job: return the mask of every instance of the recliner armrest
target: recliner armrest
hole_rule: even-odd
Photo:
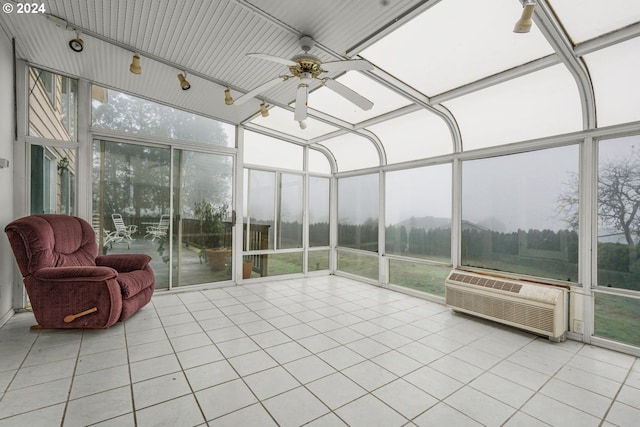
[[[119,272],[128,272],[145,269],[151,260],[151,256],[144,254],[113,254],[109,255],[101,255],[96,258],[96,265],[99,266],[111,267]]]
[[[71,266],[67,267],[48,267],[37,270],[32,276],[36,279],[46,281],[74,282],[101,281],[116,278],[118,273],[115,269],[103,266]]]

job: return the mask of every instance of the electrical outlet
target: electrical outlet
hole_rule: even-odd
[[[574,320],[573,331],[577,333],[583,333],[583,321],[575,319]]]

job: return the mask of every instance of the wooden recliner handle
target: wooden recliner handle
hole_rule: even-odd
[[[76,314],[70,314],[64,317],[63,321],[66,323],[69,323],[80,317],[84,316],[97,311],[97,307],[93,307],[91,308]]]

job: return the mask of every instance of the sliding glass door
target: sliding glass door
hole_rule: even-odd
[[[95,140],[93,146],[93,224],[102,253],[146,253],[152,257],[151,265],[156,275],[156,287],[160,289],[230,280],[232,276],[232,222],[233,156],[130,143]],[[123,219],[125,229],[119,229],[114,219]]]
[[[174,209],[176,213],[173,231],[173,286],[181,286],[222,281],[232,279],[232,190],[233,160],[232,156],[181,150],[175,150],[174,163]]]

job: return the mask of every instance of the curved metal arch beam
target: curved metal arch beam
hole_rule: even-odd
[[[366,75],[394,91],[399,93],[419,105],[432,111],[444,120],[452,135],[453,152],[460,152],[462,147],[460,129],[453,115],[444,107],[432,104],[426,96],[387,73],[378,69],[362,72]],[[362,49],[368,43],[372,42],[398,26],[405,20],[425,11],[440,2],[442,0],[424,0],[418,4],[403,17],[384,29],[380,34],[372,36],[358,44],[358,49]],[[237,4],[246,8],[277,26],[298,36],[304,35],[300,31],[270,16],[246,0],[234,0]],[[324,46],[321,42],[315,41],[315,47],[338,59],[346,59],[346,57]],[[353,131],[347,126],[340,126],[340,120],[324,117],[314,117],[325,121],[336,126]],[[349,49],[349,55],[354,55],[356,48],[355,46]],[[240,122],[244,124],[252,118],[250,117]],[[386,160],[381,165],[386,165]]]
[[[555,51],[574,78],[576,82],[582,106],[583,129],[595,129],[597,123],[595,99],[592,83],[587,67],[581,58],[576,54],[575,49],[568,36],[546,0],[537,0],[538,6],[535,11],[534,16],[534,21],[544,36]]]
[[[308,148],[319,152],[325,155],[325,156],[329,162],[331,170],[331,174],[334,175],[337,173],[337,161],[332,151],[317,143],[312,144],[307,144]]]
[[[459,126],[453,115],[448,109],[441,105],[432,103],[431,99],[415,89],[393,76],[377,68],[372,71],[362,72],[377,82],[400,94],[420,106],[434,113],[439,117],[443,119],[451,134],[454,153],[462,151],[462,138]]]
[[[382,143],[376,134],[366,129],[357,129],[345,130],[343,129],[309,140],[309,144],[313,144],[314,145],[319,144],[323,141],[329,140],[338,136],[344,135],[348,133],[353,133],[359,136],[361,136],[367,139],[371,142],[378,153],[379,159],[379,166],[385,166],[387,162],[386,152]]]

